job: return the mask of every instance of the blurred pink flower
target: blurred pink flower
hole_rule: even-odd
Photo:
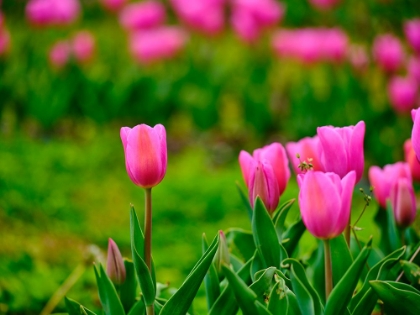
[[[334,28],[330,29],[326,28],[301,28],[303,29],[289,30],[280,30],[273,36],[272,43],[273,47],[278,54],[283,57],[289,57],[294,58],[306,63],[312,63],[322,61],[333,62],[343,60],[347,53],[348,40],[347,36],[342,30]]]
[[[417,83],[412,79],[408,77],[407,78],[398,76],[391,79],[388,86],[388,91],[391,104],[393,106],[394,110],[400,113],[409,113],[411,109],[415,107],[416,100],[418,87]]]
[[[100,0],[100,1],[104,8],[112,12],[116,12],[118,11],[124,6],[127,1],[128,0]]]
[[[312,4],[311,5],[319,9],[325,10],[333,8],[336,4],[337,5],[340,0],[310,0],[308,1]]]
[[[412,146],[416,154],[418,160],[420,161],[420,113],[418,109],[413,109],[411,112],[413,123],[412,133],[411,134]]]
[[[374,41],[372,51],[374,59],[382,69],[388,72],[393,72],[397,70],[403,63],[405,58],[403,49],[400,40],[392,34],[384,34],[376,37]]]
[[[132,3],[127,5],[121,10],[119,20],[123,28],[129,31],[133,31],[154,28],[160,26],[164,23],[166,16],[165,9],[163,5],[159,2],[152,0],[149,1]]]
[[[404,30],[407,40],[413,49],[418,53],[420,53],[420,18],[415,18],[404,23]]]
[[[80,13],[81,8],[78,0],[30,0],[26,6],[26,15],[28,19],[32,24],[41,26],[62,25],[67,25],[72,23],[76,20]]]
[[[49,58],[52,65],[57,68],[61,68],[67,64],[70,58],[71,54],[71,47],[70,43],[66,40],[60,40],[55,43],[51,48],[49,54]]]
[[[416,156],[414,149],[413,150],[411,139],[407,139],[404,143],[404,157],[409,166],[413,180],[420,182],[420,163]]]
[[[203,0],[199,1],[183,0],[170,0],[171,4],[177,14],[182,21],[189,26],[201,32],[211,35],[219,33],[224,28],[224,5],[227,0]]]
[[[319,139],[317,135],[313,137],[306,137],[302,139],[297,142],[288,142],[286,145],[286,150],[289,156],[291,163],[296,174],[300,174],[303,172],[297,167],[301,162],[305,162],[309,163],[309,158],[313,166],[313,171],[323,171],[321,160],[318,147],[319,145]],[[300,159],[296,158],[298,153],[300,155]]]
[[[360,71],[364,71],[368,67],[369,61],[369,57],[365,47],[361,45],[352,45],[348,50],[348,58],[351,64],[355,70]]]
[[[72,51],[74,56],[77,61],[82,62],[86,62],[90,61],[93,57],[95,52],[95,39],[93,35],[88,31],[80,31],[73,37],[72,44]]]
[[[397,163],[385,165],[383,169],[377,166],[371,166],[369,170],[368,175],[370,183],[373,188],[373,193],[378,202],[381,207],[385,209],[387,200],[390,196],[392,185],[393,187],[394,182],[400,178],[406,178],[412,180],[410,169],[408,164],[404,162],[397,162]]]
[[[161,27],[156,29],[146,30],[132,34],[130,41],[130,51],[134,58],[139,62],[144,64],[163,59],[167,59],[172,57],[182,50],[188,38],[186,32],[180,28],[174,27]]]
[[[9,30],[3,29],[5,28],[0,28],[0,56],[6,54],[10,47],[10,35],[8,31]]]
[[[0,28],[1,30],[4,26],[4,21],[5,19],[3,14],[0,10]]]
[[[407,68],[408,76],[417,82],[417,84],[420,84],[420,57],[418,56],[412,56],[408,61]]]
[[[233,0],[231,22],[235,31],[236,31],[240,38],[246,41],[255,41],[263,29],[275,25],[283,18],[285,11],[284,5],[280,2],[272,0]]]

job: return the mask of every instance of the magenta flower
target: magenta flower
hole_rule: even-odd
[[[420,53],[420,18],[415,18],[404,23],[404,30],[407,40],[413,49],[414,50],[418,53]]]
[[[394,164],[385,165],[383,169],[377,166],[371,166],[368,174],[370,183],[373,188],[373,193],[378,202],[381,207],[385,209],[386,207],[387,200],[390,196],[391,189],[395,181],[401,178],[405,178],[410,181],[412,180],[411,175],[409,164],[402,162],[398,162]]]
[[[413,122],[414,122],[411,136],[412,146],[415,152],[417,158],[420,162],[420,114],[416,114],[419,112],[418,111],[417,109],[413,109],[411,112]]]
[[[179,53],[184,47],[188,37],[184,30],[174,27],[161,27],[153,30],[146,30],[133,34],[130,39],[130,51],[133,56],[139,63],[146,64],[165,59],[170,59]]]
[[[76,60],[83,63],[89,61],[93,58],[95,51],[95,39],[93,35],[88,31],[80,31],[73,37],[72,44],[72,49],[74,56]]]
[[[400,113],[407,113],[415,107],[416,100],[418,87],[417,83],[409,77],[395,77],[390,80],[388,87],[388,91],[391,104],[395,110]]]
[[[373,58],[383,70],[389,72],[393,72],[399,69],[403,63],[405,58],[403,49],[400,40],[392,34],[385,34],[383,35],[377,36],[373,44]]]
[[[395,220],[398,226],[405,228],[409,226],[414,222],[416,215],[416,202],[412,182],[406,178],[400,178],[395,181],[391,189],[390,198],[393,209]]]
[[[164,23],[166,16],[165,9],[163,5],[159,2],[153,0],[149,0],[151,1],[139,2],[130,4],[126,6],[121,10],[119,20],[122,27],[128,31],[133,31],[156,28],[160,26]]]
[[[286,150],[289,156],[291,163],[296,174],[303,173],[297,166],[302,162],[311,162],[313,166],[313,171],[323,171],[323,169],[319,152],[319,139],[317,136],[311,137],[313,138],[307,137],[302,139],[297,142],[288,142],[286,145]],[[300,155],[300,159],[296,158],[298,153]]]
[[[71,48],[70,43],[66,40],[60,40],[55,43],[51,48],[49,54],[49,59],[52,65],[57,68],[61,68],[65,66],[69,61],[71,54]]]
[[[329,126],[318,127],[317,132],[320,142],[319,148],[321,156],[321,160],[323,168],[326,172],[333,172],[337,174],[342,178],[348,173],[353,170],[356,172],[356,183],[360,180],[362,176],[364,167],[364,150],[363,146],[365,131],[365,123],[361,121],[355,125],[357,126],[351,126],[340,128]]]
[[[356,179],[356,175],[353,170],[341,179],[337,174],[309,171],[305,174],[298,175],[298,182],[300,189],[298,200],[303,222],[310,233],[316,237],[322,239],[331,239],[341,234],[347,226],[350,216],[352,195]]]
[[[411,139],[407,139],[404,144],[404,152],[405,162],[408,163],[413,180],[418,181],[420,182],[420,163],[417,158],[413,148]]]
[[[40,26],[63,25],[68,25],[72,23],[76,20],[80,13],[80,4],[78,0],[30,0],[26,6],[26,15],[28,19],[32,24]]]
[[[100,1],[104,8],[112,12],[116,12],[118,11],[124,6],[127,1],[128,0],[100,0]]]
[[[121,128],[120,134],[124,149],[127,173],[132,181],[137,185],[143,188],[151,188],[159,184],[165,176],[167,165],[166,131],[163,125],[159,124],[153,127],[141,123],[133,128],[125,127]]]
[[[119,249],[116,243],[109,237],[108,248],[107,259],[106,272],[111,281],[116,285],[120,285],[125,282],[126,276],[126,271],[123,259]]]

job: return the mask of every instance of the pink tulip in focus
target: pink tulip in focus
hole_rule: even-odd
[[[285,9],[282,3],[272,0],[233,0],[231,21],[234,29],[241,38],[246,41],[255,41],[263,29],[275,25],[283,18]]]
[[[161,28],[150,30],[145,30],[132,35],[130,41],[130,50],[133,56],[139,63],[146,64],[159,60],[172,58],[183,49],[188,38],[187,34],[182,29],[174,27],[161,27]]]
[[[333,172],[337,174],[342,178],[352,170],[356,171],[356,182],[359,182],[363,174],[364,162],[364,150],[363,146],[365,131],[365,123],[361,121],[355,125],[357,126],[351,126],[340,128],[329,126],[318,127],[317,132],[320,142],[319,148],[321,156],[321,161],[325,172]]]
[[[316,237],[322,239],[331,239],[341,234],[347,226],[350,217],[352,196],[355,184],[356,176],[355,172],[351,171],[341,179],[336,173],[326,173],[314,171],[308,171],[307,173],[298,175],[298,182],[300,189],[298,200],[303,222],[310,233]]]
[[[410,78],[399,77],[395,77],[390,80],[388,87],[389,96],[391,104],[396,111],[402,113],[409,113],[415,106],[418,87],[416,82]]]
[[[5,29],[0,29],[0,56],[6,54],[10,47],[10,36],[9,32]]]
[[[41,26],[62,25],[67,25],[72,23],[76,20],[80,13],[80,4],[78,0],[30,0],[26,6],[26,15],[28,19],[32,24]]]
[[[297,142],[290,142],[286,144],[286,150],[289,156],[291,163],[296,174],[301,174],[302,170],[297,166],[302,162],[308,162],[312,163],[314,171],[323,171],[323,169],[318,149],[319,144],[319,140],[317,136],[311,137],[313,138],[308,137],[304,138]],[[296,158],[298,153],[300,155],[300,159]]]
[[[151,188],[159,184],[165,176],[167,165],[166,131],[163,125],[159,124],[153,127],[141,123],[133,128],[125,127],[121,128],[120,134],[124,149],[127,173],[132,181],[137,185],[143,188]]]
[[[407,39],[407,40],[413,49],[414,50],[418,53],[420,53],[420,18],[415,18],[417,19],[410,20],[406,22],[405,21],[404,28],[405,35]]]
[[[407,139],[404,144],[404,155],[406,163],[408,163],[411,173],[413,180],[420,182],[420,162],[418,161],[412,145],[411,139]]]
[[[95,52],[95,39],[92,34],[88,31],[80,31],[74,36],[72,41],[73,49],[73,53],[76,60],[83,63],[91,60]]]
[[[408,61],[407,68],[408,76],[420,85],[420,57],[418,56],[414,57],[413,55]]]
[[[120,14],[120,23],[125,30],[132,31],[154,28],[160,26],[164,23],[166,16],[165,9],[163,5],[159,2],[153,0],[149,0],[151,1],[140,2],[129,4],[123,8]]]
[[[397,163],[385,165],[383,169],[377,166],[371,166],[368,174],[370,183],[373,188],[373,193],[379,204],[382,208],[386,209],[387,200],[390,196],[391,189],[395,181],[400,178],[405,178],[411,181],[412,179],[409,165],[404,162],[397,162]]]
[[[120,285],[124,283],[126,278],[126,271],[123,259],[119,249],[116,243],[109,237],[108,248],[107,259],[106,272],[111,281],[116,285]]]
[[[71,47],[68,41],[64,40],[62,40],[55,43],[50,50],[49,55],[49,59],[51,63],[51,64],[57,68],[61,68],[66,65],[70,58],[71,54]]]
[[[393,209],[395,220],[397,225],[404,228],[410,226],[414,221],[416,217],[416,203],[414,191],[411,181],[405,178],[400,178],[395,181],[391,189],[390,198]]]
[[[315,7],[322,10],[327,10],[332,8],[336,5],[337,5],[340,0],[309,0],[310,3]]]
[[[112,12],[116,12],[120,10],[125,4],[128,1],[126,0],[102,0],[99,2],[101,2],[104,8]]]
[[[206,34],[213,35],[219,33],[224,28],[224,7],[226,0],[202,0],[198,1],[184,0],[170,0],[171,4],[177,14],[182,21],[190,27]]]
[[[413,109],[411,112],[413,122],[414,122],[411,136],[412,146],[415,152],[417,158],[420,162],[420,112],[418,115],[418,109]]]
[[[376,38],[373,44],[373,55],[374,59],[383,70],[389,72],[393,72],[397,70],[403,64],[404,60],[404,52],[400,40],[396,37],[390,34],[385,34],[377,37]]]

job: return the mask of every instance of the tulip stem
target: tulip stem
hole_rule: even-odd
[[[331,258],[330,243],[328,239],[327,239],[325,240],[324,241],[324,250],[325,270],[325,286],[326,300],[328,300],[328,298],[331,292],[333,287],[332,278],[332,267]]]
[[[350,217],[347,225],[346,226],[344,233],[345,239],[348,247],[350,250],[350,241],[351,225],[351,217]]]
[[[151,188],[146,188],[145,191],[145,229],[144,227],[145,233],[145,242],[144,251],[145,262],[149,270],[151,271],[151,246],[152,224],[152,207]]]

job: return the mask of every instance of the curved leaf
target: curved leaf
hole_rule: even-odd
[[[343,233],[337,237],[330,240],[331,256],[332,261],[333,277],[333,284],[337,284],[347,271],[353,262],[353,258],[349,250],[348,246],[346,242]]]
[[[137,282],[136,275],[133,262],[128,260],[124,259],[124,263],[126,272],[126,278],[124,282],[119,286],[120,298],[122,304],[126,313],[128,313],[136,301],[137,291]]]
[[[97,315],[92,311],[91,311],[83,306],[77,302],[73,300],[66,297],[65,298],[66,309],[67,309],[69,315],[85,315],[83,314],[92,315]]]
[[[215,267],[214,264],[211,264],[208,271],[207,275],[206,275],[204,280],[208,309],[209,311],[211,307],[220,295],[220,290],[219,277]],[[205,234],[203,234],[202,241],[202,246],[203,254],[208,250],[208,246]]]
[[[290,209],[296,200],[297,199],[292,199],[283,203],[275,213],[274,212],[273,220],[278,237],[280,243],[283,239],[283,235],[286,230],[285,225],[286,218]]]
[[[248,215],[250,219],[251,220],[252,220],[253,212],[253,210],[251,206],[247,195],[243,190],[238,182],[236,182],[236,186],[240,195],[240,197],[243,203],[244,204],[247,211]]]
[[[145,314],[146,310],[146,308],[143,300],[141,298],[140,300],[136,302],[130,310],[128,314],[129,315],[140,315]]]
[[[404,274],[409,281],[413,284],[419,285],[420,283],[420,267],[416,264],[415,263],[403,260],[402,259],[401,263],[404,273]]]
[[[150,271],[142,258],[134,248],[134,255],[133,257],[134,261],[134,265],[137,276],[145,303],[148,306],[153,305],[156,297],[156,289],[151,276]]]
[[[288,254],[288,256],[291,256],[296,248],[297,245],[304,232],[306,231],[306,227],[303,222],[301,218],[299,220],[294,223],[283,233],[282,240],[281,244],[282,244]]]
[[[268,296],[271,290],[271,288],[273,284],[274,276],[276,269],[275,267],[271,267],[261,271],[259,273],[255,275],[256,280],[254,281],[250,287],[257,295],[258,300],[263,303],[264,303],[266,296]]]
[[[103,269],[102,265],[99,265],[99,274],[95,265],[94,270],[98,287],[99,292],[99,296],[103,310],[106,315],[123,315],[125,314],[124,310],[117,293],[113,284]]]
[[[232,228],[227,230],[226,235],[226,239],[229,246],[234,253],[236,249],[240,254],[244,261],[248,261],[254,254],[255,250],[254,239],[251,231],[247,231],[242,229],[236,228]]]

